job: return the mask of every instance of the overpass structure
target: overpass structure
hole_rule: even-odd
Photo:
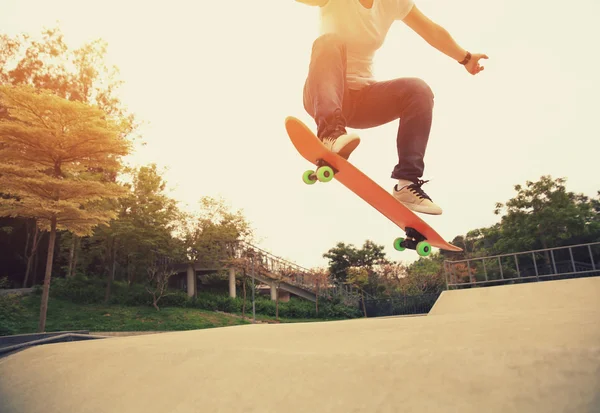
[[[236,298],[236,279],[240,276],[241,270],[234,265],[226,265],[223,261],[242,260],[247,261],[246,275],[270,287],[271,299],[275,300],[278,296],[286,302],[290,294],[315,302],[318,296],[325,299],[339,297],[345,304],[353,306],[357,305],[360,297],[358,289],[349,285],[342,284],[331,279],[319,280],[312,271],[245,241],[218,243],[216,248],[212,249],[211,256],[219,256],[221,259],[201,259],[195,262],[175,266],[176,272],[187,274],[186,287],[188,296],[194,296],[198,288],[198,273],[215,272],[224,270],[228,271],[229,287],[229,297]]]

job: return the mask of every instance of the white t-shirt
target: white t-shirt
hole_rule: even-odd
[[[372,8],[368,9],[363,6],[359,0],[329,0],[327,4],[320,8],[320,34],[335,33],[340,36],[347,46],[347,80],[349,89],[359,89],[374,82],[372,71],[373,58],[375,53],[382,45],[391,25],[397,20],[402,20],[411,10],[414,4],[414,0],[374,0]]]

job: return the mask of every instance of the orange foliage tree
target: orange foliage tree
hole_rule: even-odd
[[[27,86],[1,86],[0,91],[0,106],[7,108],[8,115],[0,121],[0,186],[6,197],[0,200],[0,216],[35,218],[41,230],[49,232],[49,244],[38,331],[43,333],[45,326],[55,241],[57,230],[67,230],[78,235],[90,235],[94,227],[100,224],[106,224],[115,216],[110,200],[123,196],[124,190],[120,185],[106,181],[104,174],[117,174],[121,167],[121,157],[129,154],[130,144],[124,138],[124,130],[128,125],[111,119],[104,111],[86,104],[66,100],[46,91],[39,91]]]

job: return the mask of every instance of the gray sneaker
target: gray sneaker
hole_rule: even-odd
[[[430,197],[422,190],[421,186],[428,181],[417,180],[419,181],[405,186],[399,189],[397,185],[393,188],[393,196],[410,209],[416,212],[434,215],[442,215],[442,209],[432,201]]]

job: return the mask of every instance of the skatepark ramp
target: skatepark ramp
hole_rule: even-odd
[[[284,409],[290,413],[302,412],[339,413],[353,412],[504,413],[591,413],[600,412],[600,277],[583,278],[445,291],[428,316],[379,318],[324,322],[280,324],[260,324],[35,346],[3,358],[0,362],[0,409],[2,413],[123,412],[129,413],[232,412],[275,413]]]
[[[600,277],[535,282],[522,284],[502,285],[491,287],[481,287],[469,289],[443,291],[430,311],[428,316],[447,315],[487,315],[517,313],[541,313],[549,314],[555,311],[577,311],[591,309],[600,310]]]

